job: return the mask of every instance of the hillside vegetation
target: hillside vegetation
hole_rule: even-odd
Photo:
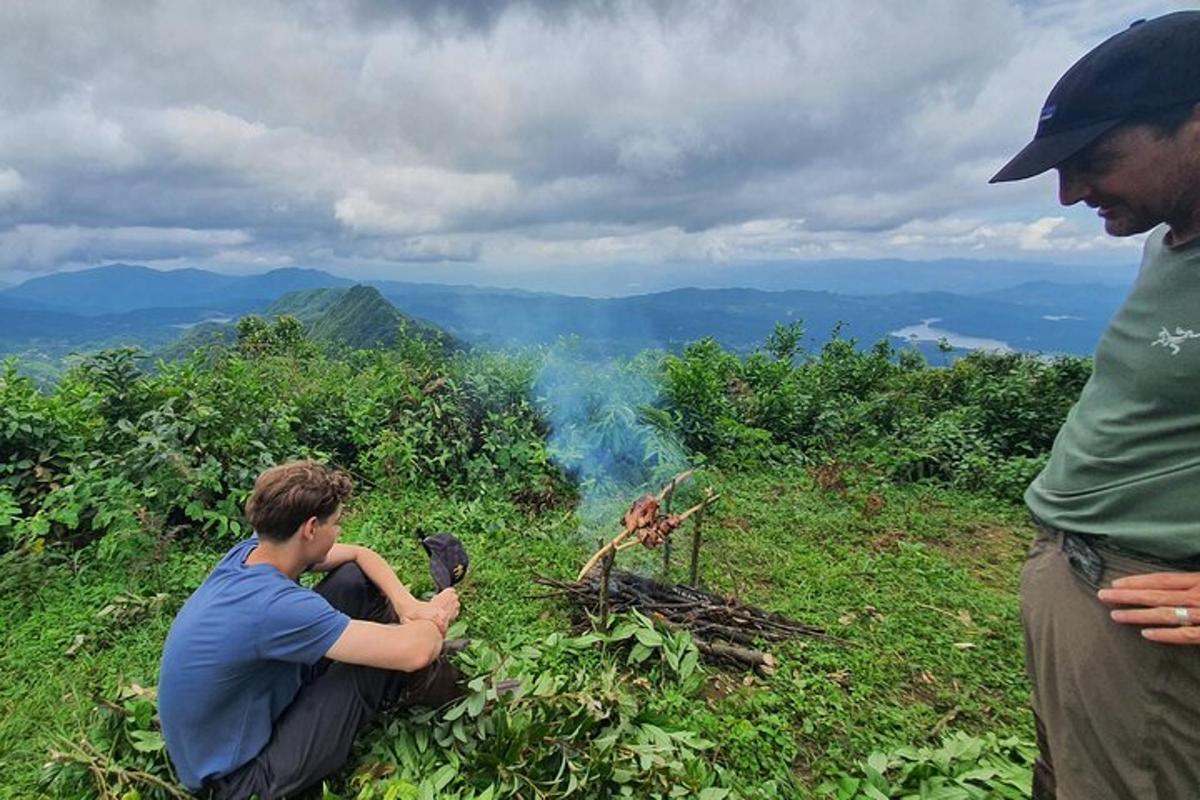
[[[515,353],[450,352],[438,338],[407,334],[387,348],[326,351],[294,317],[274,321],[243,320],[236,339],[151,371],[134,350],[109,351],[83,361],[44,391],[9,361],[0,374],[0,667],[8,678],[0,688],[0,795],[179,797],[157,729],[153,694],[162,642],[175,612],[227,547],[248,533],[239,512],[255,476],[266,466],[299,457],[323,458],[352,472],[359,489],[348,510],[345,536],[385,554],[418,593],[432,587],[415,543],[416,532],[443,529],[459,533],[474,558],[459,628],[476,642],[460,658],[475,679],[470,697],[448,709],[392,715],[363,736],[350,768],[327,785],[326,796],[350,798],[645,797],[899,797],[940,788],[940,797],[1019,797],[1028,789],[1029,729],[1014,584],[1028,530],[1017,501],[1091,369],[1086,359],[974,355],[935,369],[919,353],[834,339],[808,354],[800,325],[778,326],[755,354],[739,355],[703,339],[672,355],[650,352],[622,361],[584,362],[570,344]],[[806,640],[772,647],[780,663],[774,674],[739,673],[701,663],[691,639],[644,618],[617,616],[608,627],[580,631],[560,598],[537,599],[533,576],[571,577],[636,493],[690,464],[699,469],[693,492],[710,485],[723,495],[704,530],[700,578],[712,590],[822,626],[846,643]],[[633,554],[621,562],[676,581],[686,579],[684,560]],[[525,683],[515,696],[496,697],[492,681],[516,676]]]

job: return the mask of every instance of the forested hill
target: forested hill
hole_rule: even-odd
[[[435,326],[415,321],[399,311],[373,287],[358,285],[346,290],[323,290],[329,293],[336,293],[322,313],[314,315],[306,328],[311,339],[319,344],[342,345],[353,349],[395,345],[404,332],[430,341],[443,339],[442,332]],[[267,316],[279,312],[268,309]]]
[[[288,293],[267,307],[258,315],[269,321],[284,316],[293,317],[302,325],[308,340],[325,349],[364,349],[395,346],[402,336],[416,337],[449,350],[461,349],[464,345],[435,326],[411,318],[399,311],[373,287],[357,285],[347,289],[311,289]],[[190,330],[176,342],[161,351],[160,355],[168,360],[187,356],[197,347],[219,340],[229,343],[237,339],[237,327],[232,320],[224,323],[206,323]]]

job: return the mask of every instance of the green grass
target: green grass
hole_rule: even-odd
[[[851,770],[873,750],[932,743],[951,730],[1031,737],[1016,594],[1017,576],[1030,531],[1021,510],[1011,505],[940,488],[892,486],[868,471],[849,471],[819,485],[803,470],[779,468],[707,476],[723,497],[704,523],[700,582],[717,592],[824,627],[850,643],[847,647],[808,639],[772,648],[780,668],[769,678],[709,668],[699,698],[667,694],[654,700],[664,727],[693,730],[716,744],[713,756],[739,786],[791,781],[805,797],[823,780]],[[84,554],[71,563],[8,564],[0,597],[0,797],[37,797],[39,771],[57,737],[79,737],[97,696],[111,697],[121,683],[156,684],[159,651],[174,612],[219,556],[220,551],[179,542],[159,561],[136,567],[103,565]],[[471,635],[503,650],[506,643],[533,641],[569,626],[569,611],[556,601],[532,599],[534,575],[573,577],[600,531],[580,535],[576,516],[559,511],[528,519],[506,502],[486,500],[459,503],[431,495],[391,494],[378,490],[353,501],[344,540],[365,543],[387,557],[418,594],[432,588],[413,530],[451,530],[463,539],[472,557],[472,574],[462,587],[463,617]],[[691,528],[678,532],[671,579],[684,580]],[[630,551],[619,562],[658,572],[660,555]],[[127,603],[101,616],[119,596],[133,594],[150,601]],[[72,658],[64,655],[81,633],[85,637]]]

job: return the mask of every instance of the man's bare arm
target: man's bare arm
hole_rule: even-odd
[[[423,619],[433,621],[443,635],[459,614],[459,603],[457,592],[452,588],[445,589],[428,602],[417,600],[398,578],[386,560],[367,547],[339,543],[333,546],[323,561],[311,567],[312,571],[329,571],[345,563],[353,561],[358,565],[368,579],[386,596],[402,622]]]
[[[354,562],[359,566],[363,573],[388,599],[402,622],[413,617],[420,603],[396,576],[394,571],[383,558],[368,548],[356,545],[338,543],[331,548],[324,561],[311,567],[312,571],[326,572],[349,562]]]
[[[432,664],[440,654],[443,638],[435,623],[428,620],[419,620],[397,625],[389,625],[360,620],[351,620],[344,632],[327,651],[326,656],[335,661],[408,672],[420,670]]]

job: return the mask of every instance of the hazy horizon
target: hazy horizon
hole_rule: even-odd
[[[349,281],[370,283],[387,282],[485,288],[595,298],[614,298],[656,293],[684,288],[783,291],[801,290],[870,295],[909,291],[941,291],[974,294],[1039,282],[1062,284],[1099,284],[1110,287],[1128,287],[1136,276],[1137,263],[1088,265],[972,259],[910,260],[883,258],[828,260],[791,264],[785,262],[677,267],[664,266],[650,273],[641,265],[606,265],[581,273],[550,269],[510,272],[482,269],[396,273],[378,276],[349,274],[337,268],[303,265],[263,268],[253,271],[212,269],[204,265],[182,265],[174,267],[118,262],[68,268],[51,274],[64,274],[119,267],[145,268],[164,273],[186,270],[198,270],[231,277],[253,277],[289,269],[316,271]],[[18,283],[0,281],[0,293],[46,276],[38,274]],[[862,283],[866,275],[874,276],[875,282]]]

